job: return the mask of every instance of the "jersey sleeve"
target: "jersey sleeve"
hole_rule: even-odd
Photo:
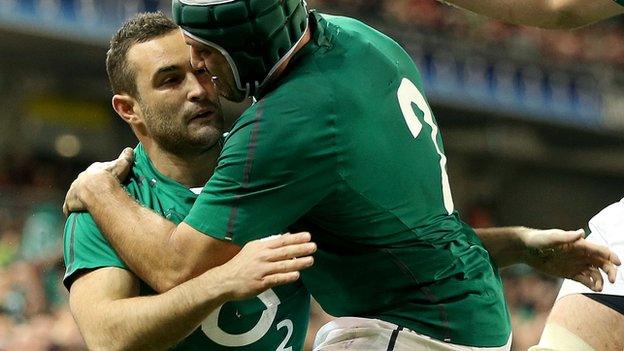
[[[115,267],[128,269],[124,263],[101,233],[90,214],[86,212],[72,213],[68,218],[64,230],[64,259],[66,270],[63,280],[64,284],[68,290],[71,285],[81,272],[85,270],[106,267]]]
[[[624,6],[624,0],[615,0],[616,3],[620,5]]]
[[[307,213],[329,193],[335,183],[335,150],[332,144],[331,126],[324,125],[328,119],[314,118],[311,113],[291,102],[287,107],[271,108],[277,104],[271,101],[266,105],[262,99],[241,117],[226,140],[215,172],[184,221],[197,230],[218,239],[231,240],[240,246],[252,240],[284,232],[303,215]]]

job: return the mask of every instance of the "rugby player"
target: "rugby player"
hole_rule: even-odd
[[[624,13],[624,0],[440,0],[442,1],[484,15],[516,24],[534,26],[546,28],[574,28],[586,25]]]
[[[303,349],[309,312],[309,295],[300,282],[264,291],[275,285],[296,280],[297,270],[312,264],[311,257],[285,262],[279,260],[312,253],[313,244],[304,244],[309,238],[309,234],[287,236],[283,243],[278,240],[250,243],[231,261],[158,296],[131,272],[102,235],[88,213],[73,213],[68,219],[64,234],[66,272],[64,283],[70,291],[70,307],[89,348],[95,350],[164,350],[176,345],[175,350],[252,350]],[[128,193],[140,203],[172,221],[179,222],[185,217],[214,167],[220,150],[223,122],[218,96],[207,72],[191,68],[189,53],[178,26],[162,14],[139,15],[125,23],[113,38],[107,57],[107,70],[114,95],[113,106],[121,118],[130,125],[141,143],[134,149],[135,161],[124,185]],[[223,304],[228,300],[254,296],[262,292],[257,298]],[[267,271],[272,260],[279,268],[275,272]]]
[[[126,263],[151,286],[166,289],[213,266],[213,260],[227,261],[239,246],[256,239],[293,229],[309,229],[319,247],[313,267],[301,273],[304,284],[328,313],[341,317],[326,326],[317,339],[316,350],[413,350],[426,346],[433,350],[508,350],[511,342],[509,320],[496,263],[525,261],[567,277],[577,277],[596,290],[602,278],[595,266],[613,272],[617,258],[602,248],[584,243],[579,232],[538,232],[515,227],[480,232],[490,254],[475,232],[460,220],[452,201],[441,137],[433,115],[424,96],[420,74],[408,54],[391,39],[357,20],[308,12],[303,0],[174,0],[174,19],[183,28],[195,69],[209,69],[222,96],[237,102],[251,95],[258,101],[238,118],[224,143],[217,167],[187,217],[178,226],[131,200],[119,185],[116,169],[89,168],[76,179],[66,197],[65,210],[87,209]],[[112,167],[124,168],[132,160],[132,150],[126,150]]]
[[[565,280],[562,286],[554,306],[550,314],[538,345],[529,349],[533,351],[559,350],[564,351],[620,351],[624,349],[624,273],[620,268],[614,284],[605,283],[603,290],[599,293],[591,290],[582,285],[570,280]],[[624,254],[624,198],[621,201],[608,206],[590,220],[586,230],[588,235],[587,241],[606,246],[620,255]]]

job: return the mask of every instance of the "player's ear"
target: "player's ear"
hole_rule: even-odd
[[[135,99],[130,96],[126,94],[115,94],[112,98],[112,107],[121,118],[127,123],[132,125],[137,123],[141,120],[138,109],[138,105]]]

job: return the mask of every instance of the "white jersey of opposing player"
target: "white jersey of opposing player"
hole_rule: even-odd
[[[589,228],[591,233],[586,240],[593,243],[606,246],[616,253],[620,259],[624,259],[624,199],[607,207],[600,212],[589,221]],[[601,294],[615,295],[624,296],[624,265],[619,267],[615,283],[611,284],[608,280],[605,274],[601,271],[603,276],[604,284]],[[583,293],[596,293],[578,282],[566,279],[563,284],[559,293],[557,300],[567,295]]]

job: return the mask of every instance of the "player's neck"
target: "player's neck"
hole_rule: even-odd
[[[274,73],[269,79],[267,85],[269,85],[280,77],[284,73],[292,59],[303,47],[310,42],[312,34],[311,33],[312,29],[309,27],[303,35],[303,37],[294,50],[290,57],[281,64]]]
[[[188,152],[172,153],[164,149],[154,142],[150,143],[143,143],[146,151],[154,167],[163,175],[188,187],[199,187],[204,185],[208,180],[214,171],[221,148],[218,144],[208,150],[200,152]]]

